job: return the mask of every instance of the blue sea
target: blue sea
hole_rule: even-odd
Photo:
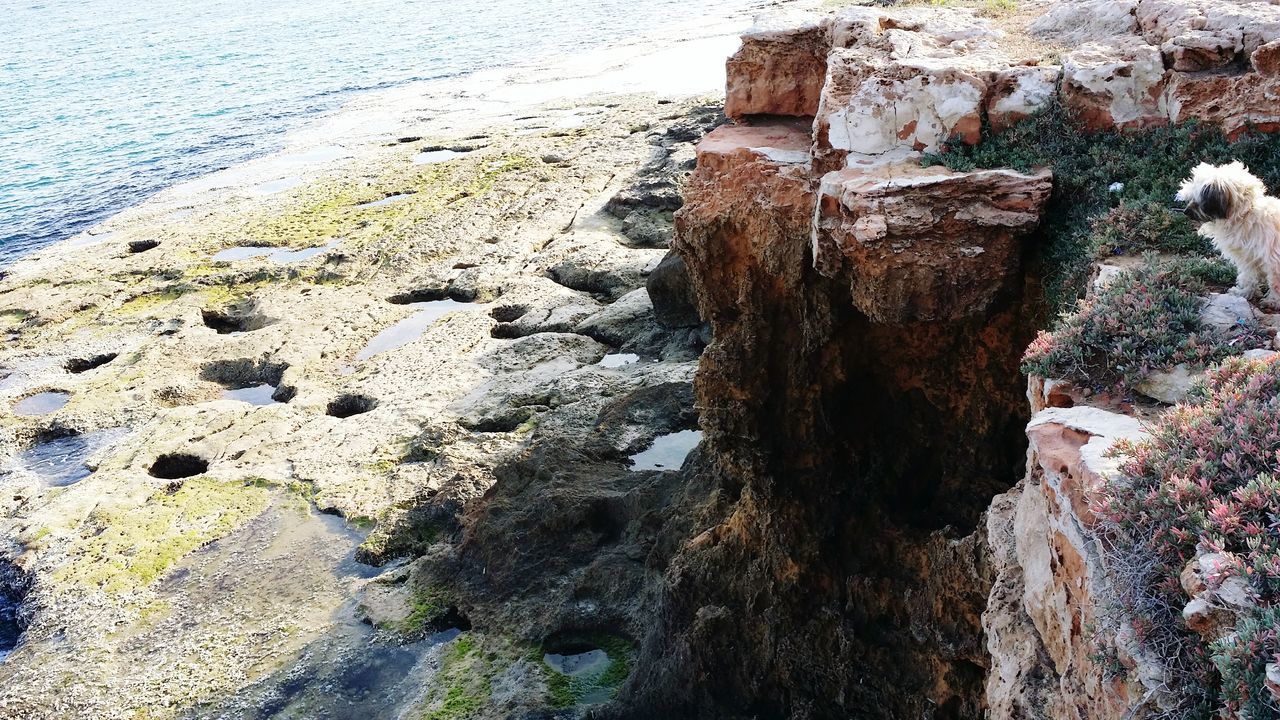
[[[662,27],[664,23],[746,7],[748,0],[211,0],[90,0],[43,2],[0,0],[0,231],[0,266],[47,243],[67,238],[174,183],[239,163],[277,148],[284,133],[320,113],[334,109],[355,93],[587,50]]]

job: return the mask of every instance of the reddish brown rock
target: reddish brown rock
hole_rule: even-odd
[[[1249,73],[1236,75],[1222,74],[1186,74],[1176,73],[1171,76],[1166,93],[1170,121],[1177,123],[1193,119],[1220,126],[1228,137],[1235,137],[1251,127],[1266,131],[1280,129],[1280,76]]]
[[[994,501],[987,523],[993,558],[997,558],[997,575],[983,620],[993,664],[987,680],[988,718],[1006,720],[1029,717],[1115,719],[1131,717],[1149,702],[1158,702],[1165,674],[1163,666],[1133,642],[1131,628],[1103,626],[1110,620],[1099,611],[1115,601],[1091,528],[1095,523],[1089,500],[1103,479],[1116,471],[1116,460],[1106,455],[1117,439],[1138,439],[1144,431],[1133,418],[1086,406],[1051,408],[1036,414],[1026,428],[1030,443],[1028,477],[1022,484]],[[1097,664],[1097,638],[1108,638],[1127,671],[1115,674]]]
[[[1242,48],[1242,36],[1239,31],[1231,30],[1222,32],[1198,31],[1191,31],[1175,37],[1162,44],[1161,49],[1166,65],[1177,71],[1186,72],[1195,72],[1222,68],[1233,62]]]
[[[1094,129],[1147,127],[1166,124],[1169,118],[1164,95],[1166,75],[1160,50],[1135,38],[1120,38],[1109,41],[1088,43],[1077,48],[1064,58],[1061,94],[1063,103],[1077,113],[1086,126]]]
[[[760,161],[774,162],[780,165],[806,165],[809,160],[810,135],[808,125],[802,122],[773,122],[767,124],[751,126],[722,126],[709,133],[698,145],[696,151],[697,165],[700,170],[717,173],[728,172],[742,165]]]
[[[854,261],[841,259],[843,274],[825,276],[814,269],[811,247],[817,176],[807,162],[787,162],[803,130],[792,125],[716,130],[703,141],[672,246],[685,258],[703,316],[714,328],[695,382],[708,471],[699,481],[715,484],[715,500],[702,515],[706,528],[673,559],[666,576],[661,622],[645,641],[623,703],[630,717],[980,717],[985,663],[980,614],[989,588],[977,527],[986,498],[1011,484],[1018,465],[1026,401],[1016,377],[1021,347],[1030,340],[1020,260],[993,264],[979,280],[1009,290],[982,311],[954,320],[877,323],[849,300]],[[924,203],[927,187],[908,189],[915,211],[945,215],[939,223],[970,235],[936,244],[938,267],[1006,232],[1010,219],[1000,212],[1002,182],[977,180],[988,193],[934,187],[955,203]],[[911,223],[910,214],[888,209],[885,228]],[[906,209],[892,192],[882,198]]]
[[[1207,587],[1203,576],[1201,572],[1199,562],[1195,559],[1189,561],[1180,574],[1179,578],[1180,584],[1189,597],[1194,597],[1204,592]]]
[[[962,173],[940,167],[924,168],[916,157],[901,161],[886,160],[860,164],[823,177],[820,192],[821,207],[814,245],[815,265],[827,276],[847,279],[853,304],[874,321],[890,323],[923,320],[952,320],[984,313],[1008,276],[1015,272],[1021,238],[1036,227],[1053,185],[1049,170],[1027,175],[1008,170],[984,170]]]
[[[1275,40],[1262,45],[1253,51],[1250,59],[1251,65],[1255,71],[1263,75],[1272,76],[1280,75],[1280,40]]]
[[[764,19],[742,36],[742,46],[727,62],[725,114],[736,121],[751,115],[810,116],[816,115],[826,71],[826,58],[831,45],[827,16],[783,15]]]

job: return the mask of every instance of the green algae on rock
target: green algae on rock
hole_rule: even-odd
[[[225,536],[267,507],[267,493],[260,488],[240,482],[227,482],[204,478],[190,478],[173,492],[161,490],[137,504],[102,504],[90,514],[69,552],[70,563],[54,575],[56,581],[84,587],[101,588],[110,593],[119,593],[147,587],[188,553],[211,541]]]

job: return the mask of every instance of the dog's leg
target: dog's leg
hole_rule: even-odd
[[[1259,292],[1259,286],[1262,280],[1257,263],[1248,254],[1241,251],[1234,243],[1228,242],[1229,236],[1216,231],[1209,223],[1201,226],[1198,231],[1200,235],[1211,240],[1216,249],[1236,270],[1236,283],[1228,292],[1233,295],[1249,299],[1255,298]]]
[[[1266,270],[1268,286],[1268,292],[1260,301],[1260,305],[1272,310],[1280,309],[1280,254],[1270,253],[1266,260]]]
[[[1228,258],[1237,269],[1237,277],[1235,286],[1229,290],[1230,294],[1248,299],[1252,299],[1258,296],[1262,278],[1256,266],[1252,263],[1241,259],[1230,254]]]

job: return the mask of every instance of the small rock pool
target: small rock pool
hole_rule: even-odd
[[[685,430],[657,437],[649,448],[630,457],[632,470],[661,470],[666,471],[679,470],[687,456],[702,441],[702,432],[697,430]]]
[[[101,450],[113,444],[125,435],[125,429],[118,428],[80,434],[74,434],[42,441],[18,453],[14,459],[12,469],[38,477],[51,487],[64,487],[77,483],[94,472],[88,465],[90,458]]]
[[[363,361],[381,353],[401,347],[417,339],[432,325],[443,316],[451,312],[479,308],[476,304],[460,302],[449,299],[407,304],[409,307],[417,309],[416,313],[384,330],[374,337],[356,356],[356,361]]]

